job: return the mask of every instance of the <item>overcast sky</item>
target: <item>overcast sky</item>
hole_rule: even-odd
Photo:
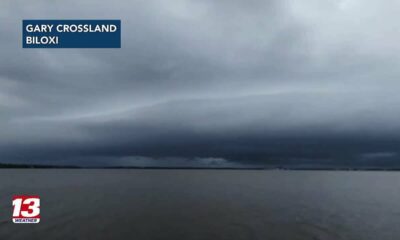
[[[400,132],[400,33],[399,16],[400,2],[396,0],[377,1],[343,0],[276,0],[136,1],[96,1],[92,0],[50,1],[32,1],[2,0],[0,4],[0,162],[22,163],[169,166],[236,166],[274,164],[371,165],[399,166]],[[122,19],[122,49],[23,49],[21,35],[22,19]]]

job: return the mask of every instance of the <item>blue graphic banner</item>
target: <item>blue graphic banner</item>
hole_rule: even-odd
[[[23,20],[22,25],[23,29],[22,33],[22,42],[23,48],[121,48],[121,20]]]

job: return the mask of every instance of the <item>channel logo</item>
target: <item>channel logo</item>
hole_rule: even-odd
[[[40,222],[40,197],[38,196],[16,195],[17,196],[13,196],[12,207],[13,205],[13,212],[12,219],[14,223],[36,224]]]

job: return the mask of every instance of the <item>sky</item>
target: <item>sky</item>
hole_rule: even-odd
[[[225,166],[234,167],[283,165],[298,166],[367,166],[400,167],[399,151],[400,147],[400,50],[399,1],[319,0],[240,0],[108,1],[81,0],[61,1],[40,0],[36,1],[4,0],[0,2],[0,162],[12,163],[117,166]],[[22,49],[22,19],[122,19],[122,49]]]

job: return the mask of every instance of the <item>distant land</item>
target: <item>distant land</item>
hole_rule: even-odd
[[[214,167],[216,166],[208,167],[164,167],[150,166],[146,167],[140,166],[98,166],[92,167],[83,166],[61,165],[47,165],[35,164],[31,165],[27,164],[22,164],[0,163],[0,169],[65,169],[155,169],[166,170],[171,169],[204,170],[318,170],[341,171],[400,171],[400,168],[369,167],[352,167],[316,166],[273,166],[251,167]]]
[[[0,163],[0,169],[3,168],[81,168],[77,166],[67,166],[49,165],[38,165],[20,164],[16,164],[4,163]]]

